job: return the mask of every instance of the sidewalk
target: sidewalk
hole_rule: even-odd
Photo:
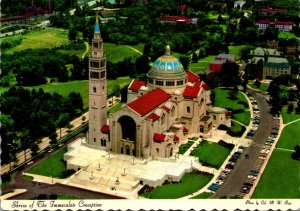
[[[28,191],[26,190],[28,189],[15,189],[14,192],[8,193],[4,195],[0,196],[0,200],[4,200],[14,196],[17,195],[21,194]]]

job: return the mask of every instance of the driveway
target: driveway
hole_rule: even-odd
[[[211,198],[215,198],[232,197],[237,195],[246,180],[249,173],[254,167],[255,163],[258,161],[258,157],[263,146],[268,137],[271,133],[274,122],[273,121],[273,116],[269,112],[270,108],[266,100],[266,95],[262,94],[259,92],[249,89],[247,89],[247,92],[252,94],[257,103],[260,110],[261,116],[261,121],[254,137],[252,137],[253,143],[244,151],[243,155],[249,154],[249,158],[247,160],[244,155],[239,159],[234,170],[228,175],[226,180],[223,184]]]

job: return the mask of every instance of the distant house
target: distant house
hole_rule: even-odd
[[[215,60],[209,63],[209,70],[213,72],[220,72],[224,63],[227,61],[235,62],[235,59],[236,61],[235,55],[227,54],[219,54],[215,59]]]
[[[281,56],[277,49],[270,49],[258,47],[256,49],[251,51],[249,55],[252,58],[248,60],[247,65],[251,66],[252,72],[254,72],[253,75],[255,75],[258,79],[262,80],[267,79],[272,79],[275,77],[286,74],[290,75],[291,73],[291,67],[287,59]]]
[[[241,10],[243,6],[246,2],[247,1],[241,0],[237,0],[239,1],[235,1],[234,4],[234,8],[239,8]]]
[[[162,16],[164,17],[160,18],[160,20],[163,24],[165,22],[176,23],[187,23],[196,24],[197,22],[197,18],[190,18],[183,16]]]
[[[270,8],[265,8],[261,9],[263,13],[279,13],[286,12],[289,10],[277,8],[273,8],[269,7]]]
[[[292,30],[292,28],[293,22],[288,21],[284,22],[282,21],[274,21],[264,20],[260,20],[256,22],[256,24],[259,28],[261,30],[266,30],[264,29],[271,27],[280,29],[278,30],[280,31],[287,31],[287,32]]]

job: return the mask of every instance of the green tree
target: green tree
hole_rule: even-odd
[[[291,155],[292,159],[299,160],[300,160],[300,145],[296,145],[294,148],[295,152],[294,151]]]
[[[74,29],[73,27],[69,29],[68,37],[70,41],[77,41],[78,39],[78,33],[76,29],[75,31],[75,27]]]

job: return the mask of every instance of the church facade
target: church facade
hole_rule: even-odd
[[[89,130],[87,140],[87,145],[93,147],[102,149],[115,154],[124,154],[142,158],[168,158],[174,156],[179,149],[182,142],[186,141],[189,136],[194,135],[209,134],[209,131],[217,127],[222,124],[230,126],[231,121],[230,116],[226,109],[212,107],[210,99],[210,87],[205,84],[198,76],[190,71],[185,71],[180,61],[175,57],[171,55],[171,50],[167,45],[165,54],[157,59],[147,74],[147,81],[133,80],[128,87],[127,102],[120,110],[107,117],[107,106],[106,59],[103,50],[103,41],[101,37],[99,24],[96,20],[94,36],[92,43],[92,54],[90,58],[89,81]]]

